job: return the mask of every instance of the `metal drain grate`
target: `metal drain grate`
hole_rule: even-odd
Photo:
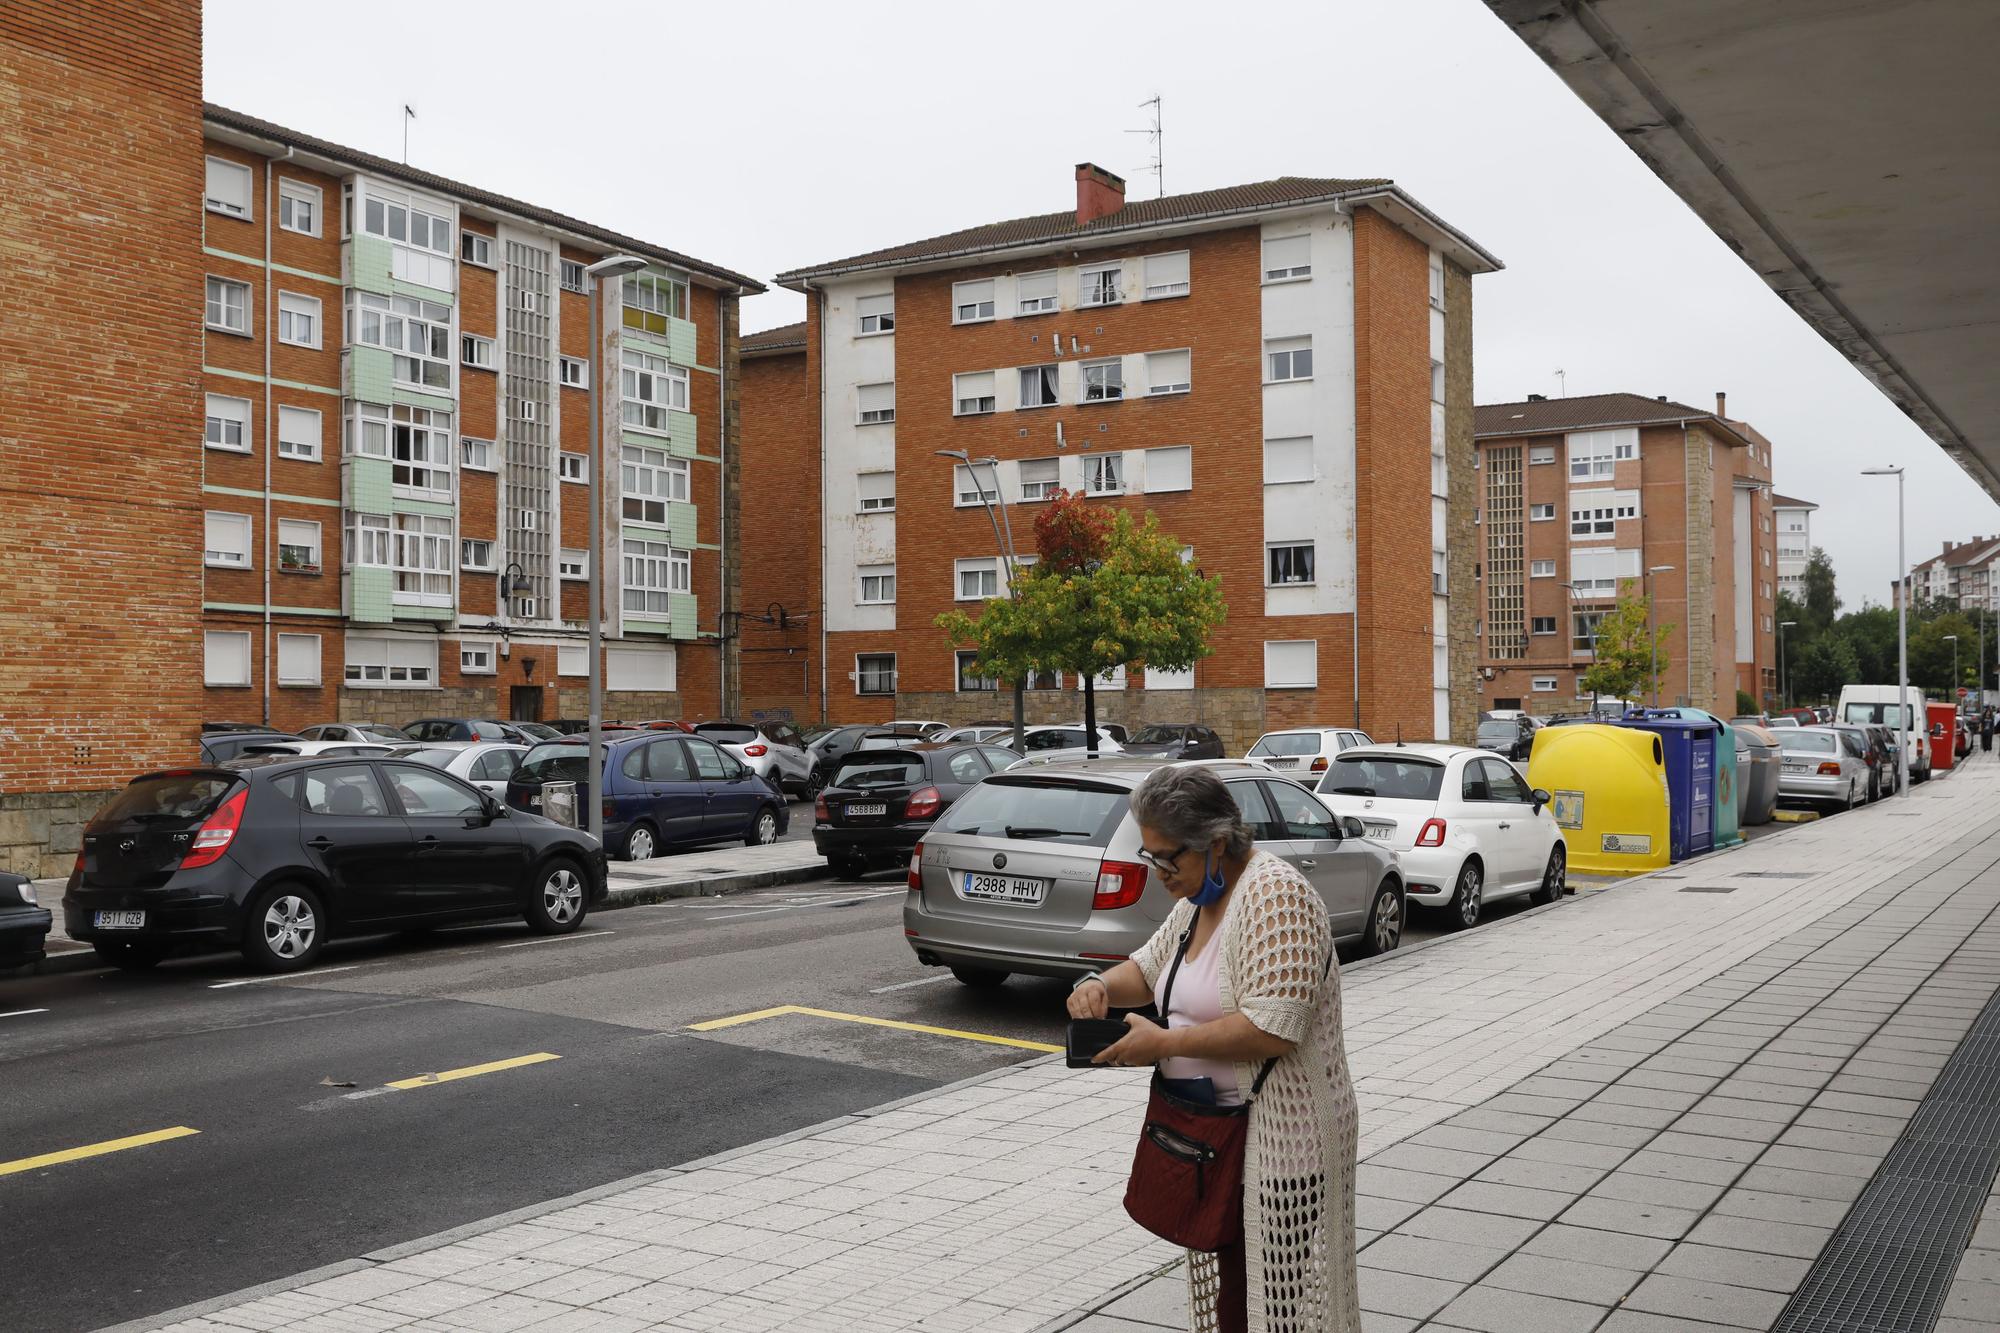
[[[1918,1111],[1819,1256],[1772,1329],[1772,1333],[1928,1333],[1934,1324],[2000,1164],[2000,993],[1996,991],[1921,1103]]]
[[[1692,885],[1680,888],[1677,892],[1686,893],[1701,893],[1724,894],[1736,891],[1736,886],[1719,886],[1715,885],[1703,886],[1696,886]]]

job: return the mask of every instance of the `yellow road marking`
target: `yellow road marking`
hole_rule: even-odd
[[[916,1032],[1042,1052],[1060,1052],[1064,1047],[1040,1042],[796,1005],[785,1005],[688,1025],[691,1031],[713,1031],[786,1015],[803,1015],[905,1031]]]
[[[180,1126],[0,1163],[0,1177],[117,1152],[199,1134],[197,1129]]]
[[[455,1069],[421,1075],[416,1077],[390,1082],[384,1086],[392,1089],[407,1090],[469,1078],[504,1070],[557,1060],[561,1056],[544,1052]]]

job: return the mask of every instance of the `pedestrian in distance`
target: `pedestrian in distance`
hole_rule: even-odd
[[[1110,1009],[1156,1005],[1162,1020],[1128,1013],[1125,1034],[1095,1056],[1094,1064],[1154,1067],[1149,1104],[1126,1197],[1127,1212],[1150,1230],[1189,1249],[1190,1328],[1200,1333],[1359,1333],[1354,1198],[1358,1114],[1344,1051],[1339,976],[1325,904],[1311,884],[1285,861],[1257,849],[1232,795],[1212,771],[1172,766],[1149,775],[1130,798],[1144,860],[1176,903],[1154,936],[1129,960],[1076,984],[1067,1004],[1072,1020],[1104,1019]]]
[[[1990,752],[1992,747],[1995,719],[1994,709],[1990,705],[1982,710],[1980,721],[1981,752]]]

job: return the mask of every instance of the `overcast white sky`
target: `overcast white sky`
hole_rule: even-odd
[[[1773,440],[1777,490],[1821,503],[1812,532],[1834,559],[1845,605],[1884,601],[1895,570],[1894,482],[1856,475],[1877,462],[1908,465],[1911,561],[1937,553],[1944,540],[2000,533],[2000,510],[1908,420],[1791,312],[1477,0],[1346,0],[1229,10],[1177,0],[1075,6],[1039,13],[1014,3],[573,3],[560,7],[493,0],[447,18],[383,0],[347,0],[334,24],[321,6],[206,0],[206,92],[210,100],[357,148],[398,157],[408,102],[411,164],[599,223],[757,277],[965,226],[1072,206],[1072,165],[1089,159],[1125,176],[1134,198],[1153,193],[1142,100],[1164,96],[1166,185],[1172,193],[1290,175],[1390,177],[1508,264],[1474,283],[1478,401],[1558,393],[1558,368],[1571,395],[1625,390],[1712,407],[1714,391]],[[745,303],[746,332],[803,318],[803,298],[780,289]]]

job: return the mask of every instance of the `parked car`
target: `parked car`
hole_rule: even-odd
[[[1517,714],[1511,717],[1482,720],[1477,724],[1474,747],[1497,753],[1517,763],[1525,762],[1532,750],[1535,733],[1539,728],[1538,721],[1525,714]],[[1584,721],[1597,720],[1586,715]]]
[[[1803,725],[1796,716],[1785,714],[1779,714],[1771,716],[1765,725],[1770,729],[1775,730],[1790,728],[1797,728]]]
[[[52,926],[52,913],[40,906],[32,883],[26,876],[0,871],[0,970],[39,962],[45,955],[45,942]]]
[[[296,740],[260,737],[254,738],[240,750],[236,758],[223,762],[232,763],[242,759],[270,755],[285,755],[315,757],[327,755],[378,756],[388,754],[395,746],[383,741],[364,742]]]
[[[737,840],[751,846],[775,842],[788,828],[789,808],[781,793],[726,750],[706,737],[635,731],[604,737],[603,837],[606,848],[625,860],[645,860],[665,848]],[[506,804],[518,810],[539,812],[546,782],[575,782],[577,811],[587,811],[593,795],[587,782],[588,746],[584,737],[569,737],[533,746],[508,781]]]
[[[1411,902],[1442,908],[1452,929],[1475,926],[1486,903],[1524,894],[1546,904],[1561,898],[1566,886],[1566,846],[1544,791],[1532,790],[1511,763],[1479,748],[1426,744],[1351,747],[1337,755],[1315,791],[1333,813],[1358,818],[1367,836],[1395,849]]]
[[[809,796],[816,790],[814,765],[805,740],[790,722],[705,721],[692,724],[692,733],[717,743],[778,790]]]
[[[387,724],[362,722],[318,724],[301,729],[297,734],[303,739],[311,741],[332,741],[356,743],[402,745],[409,743],[413,738],[399,728]]]
[[[1325,728],[1295,728],[1263,734],[1249,749],[1246,757],[1274,771],[1303,776],[1325,772],[1334,756],[1353,746],[1373,744],[1367,734],[1355,729]]]
[[[1174,904],[1138,857],[1140,834],[1129,808],[1130,793],[1161,761],[1119,758],[1070,762],[997,774],[967,792],[941,817],[911,855],[903,922],[906,940],[922,964],[947,966],[964,985],[996,987],[1014,973],[1073,978],[1101,970],[1143,946]],[[1334,935],[1374,953],[1393,949],[1401,941],[1405,894],[1394,854],[1377,842],[1347,834],[1308,789],[1248,762],[1208,762],[1236,798],[1260,848],[1282,857],[1308,878],[1326,902]]]
[[[1218,735],[1204,724],[1147,724],[1123,743],[1125,752],[1137,756],[1179,760],[1188,759],[1220,759],[1225,757],[1224,747]]]
[[[1871,772],[1861,742],[1852,735],[1817,725],[1775,729],[1781,752],[1780,803],[1849,809],[1865,801]]]
[[[1071,759],[1090,758],[1085,729],[1080,725],[1040,725],[1027,728],[1023,734],[1024,754],[1020,762],[1033,766]],[[1124,747],[1104,727],[1098,729],[1097,756],[1121,754]],[[1011,736],[1004,742],[1011,750]]]
[[[557,719],[552,722],[540,725],[557,734],[544,739],[556,739],[587,733],[589,725],[588,719]],[[637,725],[620,721],[600,720],[600,730],[604,732],[639,730]]]
[[[693,725],[685,721],[673,719],[653,719],[629,724],[639,730],[656,730],[677,731],[687,734],[692,734],[694,730]]]
[[[1010,750],[971,743],[914,742],[895,749],[854,751],[837,766],[831,782],[816,796],[814,844],[838,874],[851,877],[881,866],[905,863],[911,850],[935,822],[964,792],[990,774],[1010,767],[1019,758]]]
[[[1010,738],[1014,728],[1012,722],[1004,723],[978,723],[952,728],[936,735],[934,739],[941,743],[998,741],[1003,743]]]
[[[528,745],[540,740],[560,739],[564,734],[549,724],[534,721],[511,720],[506,725],[521,733]]]
[[[1891,758],[1885,749],[1879,747],[1874,733],[1867,727],[1855,724],[1829,723],[1827,728],[1845,735],[1858,745],[1868,769],[1864,786],[1864,803],[1872,803],[1893,789],[1895,777]]]
[[[112,798],[85,828],[80,853],[62,901],[66,932],[121,968],[151,968],[180,944],[237,945],[254,968],[281,973],[310,965],[329,936],[517,915],[544,935],[573,932],[606,891],[603,849],[587,834],[514,810],[436,769],[402,760],[270,756],[242,761],[236,768],[181,769],[143,774]]]
[[[932,738],[948,729],[948,723],[935,720],[917,720],[897,719],[883,725],[885,729],[918,733],[927,739]]]
[[[1960,716],[1955,723],[1955,741],[1954,755],[1958,758],[1965,758],[1971,752],[1971,734],[1964,718]]]
[[[840,761],[858,745],[864,736],[881,728],[868,724],[839,724],[810,728],[802,733],[807,742],[807,749],[814,762],[817,780],[822,786],[829,779]]]
[[[391,751],[392,757],[426,764],[446,772],[498,799],[505,799],[508,782],[530,748],[510,742],[444,742],[428,746],[407,746]]]
[[[414,721],[405,725],[403,729],[413,741],[425,744],[448,741],[507,741],[518,744],[533,744],[532,740],[513,724],[490,719],[452,718],[433,718]]]
[[[200,738],[200,757],[203,764],[218,764],[236,757],[252,746],[303,741],[303,736],[266,728],[252,728],[210,731],[205,728]]]

